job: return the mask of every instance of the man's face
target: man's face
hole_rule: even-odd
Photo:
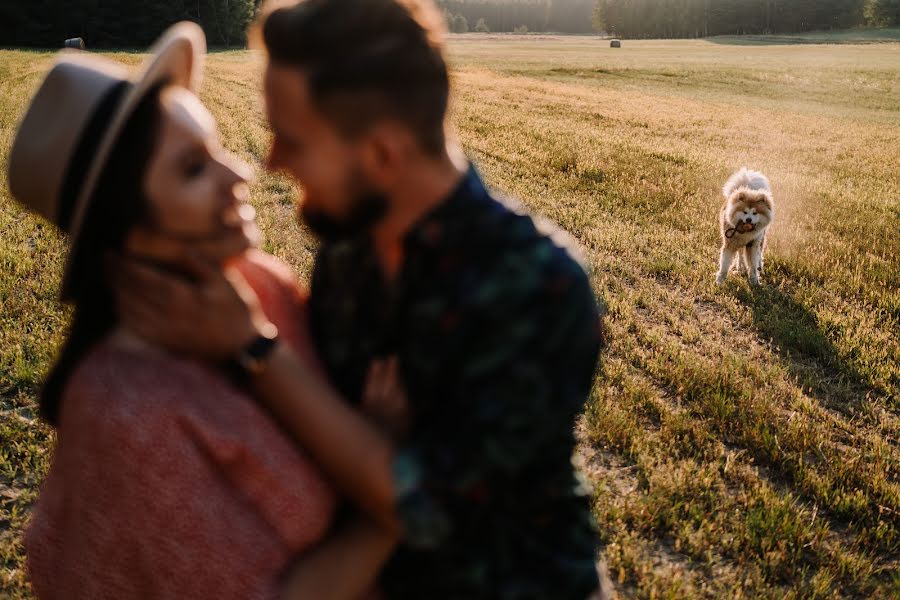
[[[387,201],[369,181],[365,169],[365,141],[349,140],[317,109],[309,92],[307,77],[297,68],[268,63],[265,79],[265,95],[268,120],[273,132],[273,140],[266,167],[273,171],[284,171],[295,179],[304,191],[300,214],[309,227],[319,236],[330,240],[354,236],[369,228],[383,216],[387,209]]]

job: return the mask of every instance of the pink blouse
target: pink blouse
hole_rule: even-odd
[[[55,456],[25,537],[32,587],[40,599],[262,599],[276,596],[276,580],[294,556],[321,540],[331,525],[336,496],[320,472],[256,402],[213,368],[153,350],[127,350],[107,339],[85,357],[69,381],[63,401]],[[263,253],[252,253],[237,265],[257,293],[268,318],[278,326],[283,339],[312,359],[303,311],[305,299],[287,267]]]

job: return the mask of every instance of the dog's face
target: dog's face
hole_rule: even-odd
[[[732,226],[747,225],[752,225],[754,229],[768,226],[772,221],[774,210],[774,205],[772,197],[768,192],[761,190],[751,190],[744,187],[735,191],[728,199],[726,211],[727,220]]]

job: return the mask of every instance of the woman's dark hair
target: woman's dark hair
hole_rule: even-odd
[[[160,93],[165,84],[158,84],[147,93],[133,112],[115,144],[94,193],[71,258],[71,298],[74,308],[72,320],[65,340],[56,361],[45,380],[39,399],[41,416],[52,425],[58,425],[61,402],[67,382],[80,361],[102,338],[112,331],[117,321],[114,300],[104,266],[104,257],[110,251],[121,250],[129,230],[149,217],[149,206],[143,188],[144,175],[156,145],[161,118]]]

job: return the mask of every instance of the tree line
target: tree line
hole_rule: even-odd
[[[1,0],[0,5],[0,46],[60,47],[65,39],[79,37],[84,39],[88,47],[144,47],[153,42],[169,25],[182,20],[190,20],[202,25],[211,46],[239,46],[246,43],[246,31],[262,0]]]
[[[598,31],[630,38],[680,38],[732,34],[786,33],[860,26],[900,26],[900,0],[435,0],[446,17],[450,31],[587,33]],[[89,47],[142,47],[148,45],[169,25],[180,20],[193,20],[204,28],[211,46],[240,46],[245,43],[246,29],[263,0],[0,0],[0,46],[60,47],[66,38],[83,37]]]
[[[594,30],[631,38],[686,38],[719,35],[744,34],[788,33],[867,26],[887,26],[900,24],[900,0],[597,0],[593,16]]]
[[[592,32],[591,15],[594,8],[595,0],[436,0],[439,8],[443,11],[450,30],[459,33],[474,30],[481,24],[479,31],[505,32],[526,31],[572,33],[588,33]]]
[[[735,34],[788,33],[866,26],[883,26],[900,25],[900,0],[437,0],[451,31],[464,32],[473,30],[503,32],[521,31],[575,33],[603,32],[631,38],[680,38]]]

